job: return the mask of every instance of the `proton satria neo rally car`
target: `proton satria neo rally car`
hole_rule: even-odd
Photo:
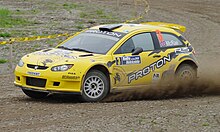
[[[180,34],[174,30],[185,31],[185,27],[180,25],[158,22],[147,22],[149,23],[135,24],[114,24],[97,26],[85,30],[69,38],[60,44],[55,48],[46,49],[25,55],[19,62],[15,70],[15,85],[19,86],[27,96],[34,98],[43,98],[47,96],[51,93],[79,93],[84,101],[94,102],[99,101],[106,97],[110,91],[131,88],[148,85],[164,79],[172,75],[177,78],[185,80],[194,80],[197,76],[197,62],[194,55],[194,50],[190,43]]]

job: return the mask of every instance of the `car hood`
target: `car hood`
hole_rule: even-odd
[[[83,61],[86,58],[92,57],[96,56],[97,57],[101,55],[89,53],[76,51],[64,50],[65,49],[50,48],[52,49],[47,49],[31,53],[23,57],[22,59],[26,64],[30,64],[42,66],[50,66],[56,64],[67,64],[77,60],[78,62],[80,57]]]

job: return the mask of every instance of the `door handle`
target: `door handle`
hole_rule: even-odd
[[[160,58],[162,56],[160,55],[154,55],[153,58]]]

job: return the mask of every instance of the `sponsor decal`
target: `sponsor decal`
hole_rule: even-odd
[[[84,32],[86,33],[90,33],[97,34],[101,34],[115,37],[120,38],[121,38],[125,35],[124,34],[117,32],[110,32],[106,31],[94,30],[88,30]]]
[[[90,59],[91,62],[95,62],[95,60],[94,59]]]
[[[158,81],[160,78],[160,73],[154,73],[152,79],[154,81]]]
[[[176,54],[182,54],[189,53],[189,48],[187,47],[184,47],[180,48],[176,48],[175,51]]]
[[[54,55],[66,58],[71,59],[75,59],[78,57],[70,55],[72,52],[70,51],[63,50],[59,49],[61,50],[52,51],[44,52],[40,52],[42,51],[34,53],[34,55],[41,55],[44,56],[42,55],[47,56]]]
[[[47,59],[42,62],[41,62],[45,67],[47,63],[51,63],[54,62],[50,59]]]
[[[160,42],[160,47],[170,47],[182,45],[178,43],[178,41],[173,40],[167,41],[169,40]]]
[[[125,65],[136,64],[140,64],[141,63],[141,59],[140,56],[124,56],[122,57],[116,57],[116,65]]]
[[[116,85],[117,81],[120,82],[121,78],[119,74],[120,73],[116,73],[116,75],[114,77],[114,82]]]
[[[115,73],[113,77],[114,81],[115,86],[116,85],[118,85],[122,84],[127,83],[127,79],[126,81],[127,77],[126,79],[127,76],[125,70],[121,67],[117,66],[119,67],[114,67],[113,70]]]
[[[127,75],[128,77],[128,83],[130,83],[134,80],[138,80],[138,79],[143,77],[149,74],[151,72],[156,70],[154,69],[158,69],[164,66],[165,64],[166,66],[166,63],[171,61],[172,59],[170,54],[167,55],[169,56],[165,56],[162,58],[153,63],[148,66],[147,66],[140,70],[136,72],[131,73]]]
[[[64,75],[63,74],[62,79],[79,79],[81,77],[79,76],[74,76]]]
[[[74,75],[76,74],[72,72],[68,72],[68,74],[73,75]]]
[[[179,59],[179,61],[183,60],[184,59],[190,59],[194,61],[195,62],[197,62],[195,56],[193,54],[189,54],[189,55],[184,56]]]
[[[158,54],[162,52],[166,52],[167,49],[163,49],[159,50],[155,50],[151,52],[148,56],[150,56],[154,54]]]
[[[27,72],[27,74],[34,76],[40,76],[40,73],[38,72]]]

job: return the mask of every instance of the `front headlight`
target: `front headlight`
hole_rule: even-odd
[[[20,67],[23,67],[24,63],[21,59],[18,63],[19,68]]]
[[[51,71],[66,71],[71,68],[72,68],[73,65],[71,64],[65,64],[63,65],[55,66],[51,68]]]

